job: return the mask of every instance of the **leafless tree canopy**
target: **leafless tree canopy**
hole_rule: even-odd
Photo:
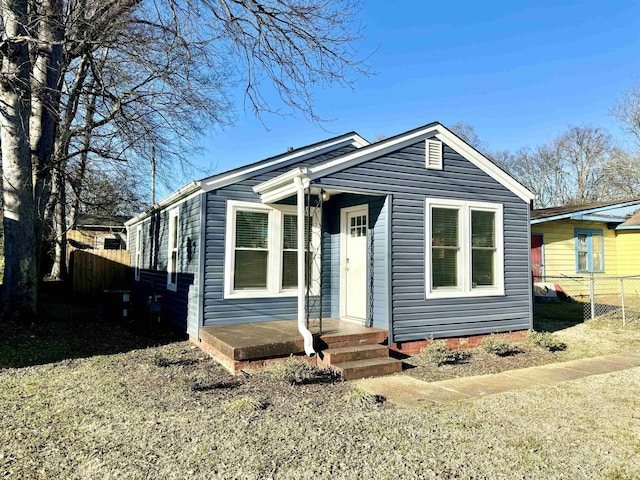
[[[357,0],[0,0],[0,99],[0,126],[2,134],[6,248],[12,253],[7,265],[10,280],[5,288],[5,307],[10,308],[21,295],[28,310],[34,312],[38,276],[35,258],[46,228],[53,228],[55,241],[54,277],[63,277],[66,221],[100,199],[88,200],[88,190],[109,192],[108,188],[94,189],[96,174],[113,183],[122,182],[132,191],[146,171],[152,146],[156,152],[160,177],[175,178],[175,169],[188,168],[194,141],[205,130],[234,121],[232,90],[242,84],[246,107],[255,114],[300,112],[313,121],[321,121],[314,107],[314,91],[332,84],[351,85],[355,76],[367,72],[353,48],[360,35]],[[18,246],[25,238],[32,239],[36,252]]]

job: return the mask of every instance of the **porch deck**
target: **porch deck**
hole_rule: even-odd
[[[289,356],[304,353],[303,339],[297,329],[297,320],[252,323],[233,325],[204,327],[200,329],[200,341],[213,349],[208,350],[216,356],[222,355],[232,362],[242,362]],[[355,345],[376,344],[384,342],[388,335],[388,331],[384,329],[368,327],[332,318],[322,319],[323,331],[321,336],[317,326],[312,326],[310,330],[314,336],[314,347],[318,352],[327,349]]]

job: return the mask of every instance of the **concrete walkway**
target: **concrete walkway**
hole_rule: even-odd
[[[514,370],[494,374],[453,379],[428,383],[406,375],[397,375],[359,380],[355,384],[370,393],[384,396],[393,403],[411,408],[417,408],[509,391],[531,388],[541,385],[552,384],[593,375],[609,373],[636,367],[640,367],[640,353],[622,353]]]

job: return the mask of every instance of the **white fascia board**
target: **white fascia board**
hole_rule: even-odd
[[[307,174],[307,170],[308,169],[304,168],[297,167],[291,170],[273,178],[257,185],[253,187],[253,191],[258,194],[260,194],[268,192],[291,182],[295,177],[299,177],[303,176]]]
[[[437,129],[437,125],[433,125],[414,132],[410,134],[399,136],[386,141],[384,140],[363,148],[364,151],[357,151],[309,168],[309,179],[313,180],[359,164],[371,159],[378,157],[412,144],[426,138],[434,136]]]
[[[182,187],[148,209],[127,221],[124,225],[128,227],[132,226],[151,215],[154,212],[160,210],[177,203],[188,199],[203,193],[198,182],[193,181]]]
[[[294,183],[290,182],[289,184],[285,185],[266,193],[265,193],[260,196],[262,204],[272,204],[294,195],[298,192]]]
[[[523,200],[528,203],[536,198],[536,194],[530,191],[511,176],[479,152],[460,139],[442,125],[438,125],[438,133],[436,137],[448,145],[477,167],[486,173],[499,183]]]
[[[359,164],[413,144],[425,139],[435,137],[455,150],[465,158],[527,203],[536,198],[535,194],[530,191],[484,156],[457,137],[441,124],[434,124],[419,130],[384,141],[379,142],[352,153],[313,167],[309,168],[309,179],[313,180]]]
[[[210,177],[201,181],[201,187],[207,192],[233,183],[246,175],[259,172],[260,170],[293,160],[300,161],[347,146],[352,145],[361,148],[370,144],[365,139],[355,133],[346,137],[342,137],[329,142],[325,142],[291,154],[281,156],[269,162],[244,169],[219,177]]]

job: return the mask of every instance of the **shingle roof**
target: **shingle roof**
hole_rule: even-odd
[[[638,210],[630,216],[626,221],[621,224],[621,226],[640,226],[640,210]]]
[[[531,210],[531,219],[537,219],[550,217],[587,210],[591,210],[593,209],[616,205],[622,203],[629,202],[638,199],[629,199],[625,200],[621,200],[600,202],[578,205],[570,205],[543,209]]]
[[[124,227],[124,223],[132,217],[116,215],[112,216],[88,214],[80,214],[75,224],[80,227],[90,227]]]

